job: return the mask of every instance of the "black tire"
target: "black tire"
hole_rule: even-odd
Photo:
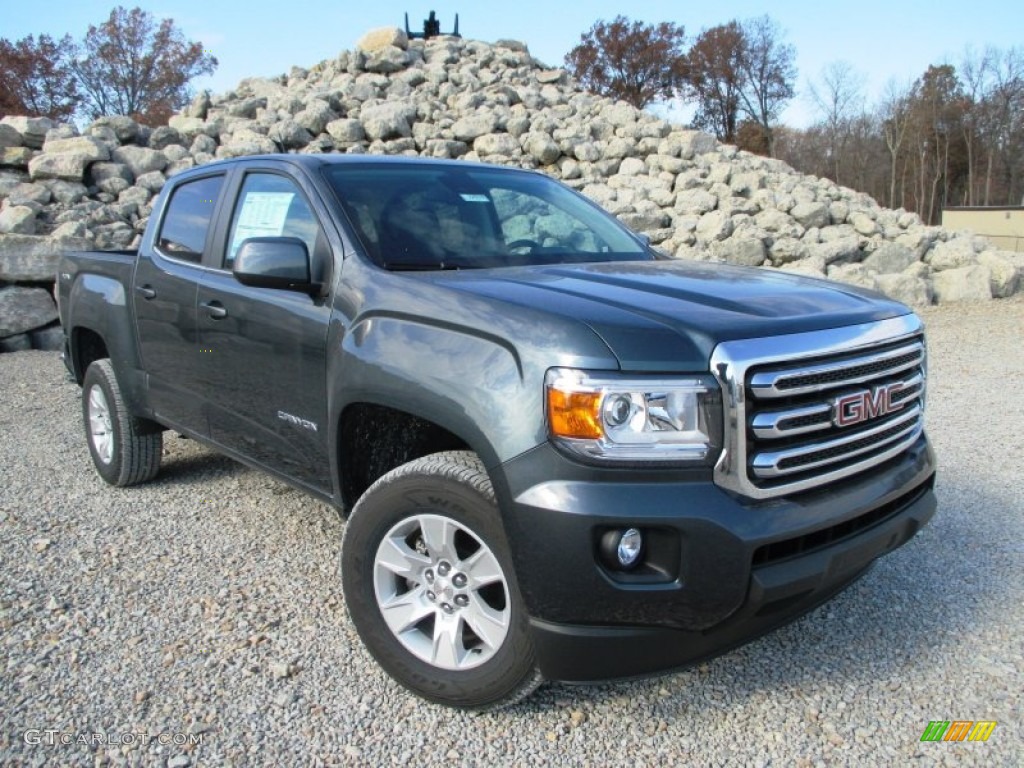
[[[341,557],[342,583],[348,611],[365,645],[384,670],[405,687],[431,701],[462,709],[489,710],[509,706],[529,695],[542,681],[529,635],[528,619],[517,587],[492,486],[480,459],[471,452],[443,452],[414,460],[381,477],[357,502],[345,527]],[[399,636],[384,617],[378,590],[390,590],[393,578],[396,593],[389,603],[417,604],[415,610],[431,612]],[[410,555],[422,558],[411,578],[397,576],[377,558],[393,542],[406,547]],[[475,632],[485,616],[502,617],[505,622],[501,641],[488,643],[484,638],[498,624],[489,624],[478,636]],[[450,659],[449,666],[423,658],[414,649]],[[427,522],[432,530],[446,532],[427,545]],[[451,532],[452,548],[434,547]],[[436,649],[447,644],[451,656]],[[412,564],[399,553],[395,561]],[[442,554],[458,550],[454,558]]]
[[[82,409],[85,432],[92,460],[99,475],[109,484],[122,487],[142,483],[151,479],[158,473],[162,451],[162,429],[153,422],[133,416],[127,408],[113,368],[108,358],[92,362],[86,372],[82,388]]]

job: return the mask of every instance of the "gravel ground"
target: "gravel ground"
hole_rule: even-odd
[[[29,352],[0,356],[0,763],[6,765],[496,765],[797,765],[1024,765],[1022,720],[1024,595],[1024,497],[1019,466],[1024,450],[1024,298],[976,306],[946,306],[925,311],[932,357],[928,425],[940,458],[939,513],[929,527],[838,598],[787,628],[695,669],[651,681],[580,688],[549,684],[517,708],[490,715],[465,715],[418,701],[385,677],[362,648],[344,609],[335,563],[343,525],[329,507],[183,439],[168,437],[163,471],[154,483],[125,491],[104,486],[91,468],[79,418],[79,389],[64,381],[56,354]],[[919,738],[929,720],[998,720],[987,743],[920,743]]]

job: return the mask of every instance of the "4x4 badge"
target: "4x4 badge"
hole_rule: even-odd
[[[847,427],[897,411],[904,407],[904,403],[893,399],[894,395],[903,389],[903,382],[897,382],[891,384],[840,396],[833,400],[832,421],[838,427]]]

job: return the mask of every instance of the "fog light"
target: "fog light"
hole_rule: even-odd
[[[629,568],[635,565],[640,556],[643,545],[643,538],[641,533],[638,529],[630,528],[623,533],[619,539],[616,551],[618,563],[624,568]]]

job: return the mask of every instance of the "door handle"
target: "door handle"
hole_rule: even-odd
[[[208,316],[213,319],[222,319],[228,316],[228,312],[218,301],[211,301],[200,304],[200,307],[207,310]]]
[[[136,285],[136,292],[141,295],[144,299],[149,300],[155,298],[157,294],[155,290],[148,285]]]

